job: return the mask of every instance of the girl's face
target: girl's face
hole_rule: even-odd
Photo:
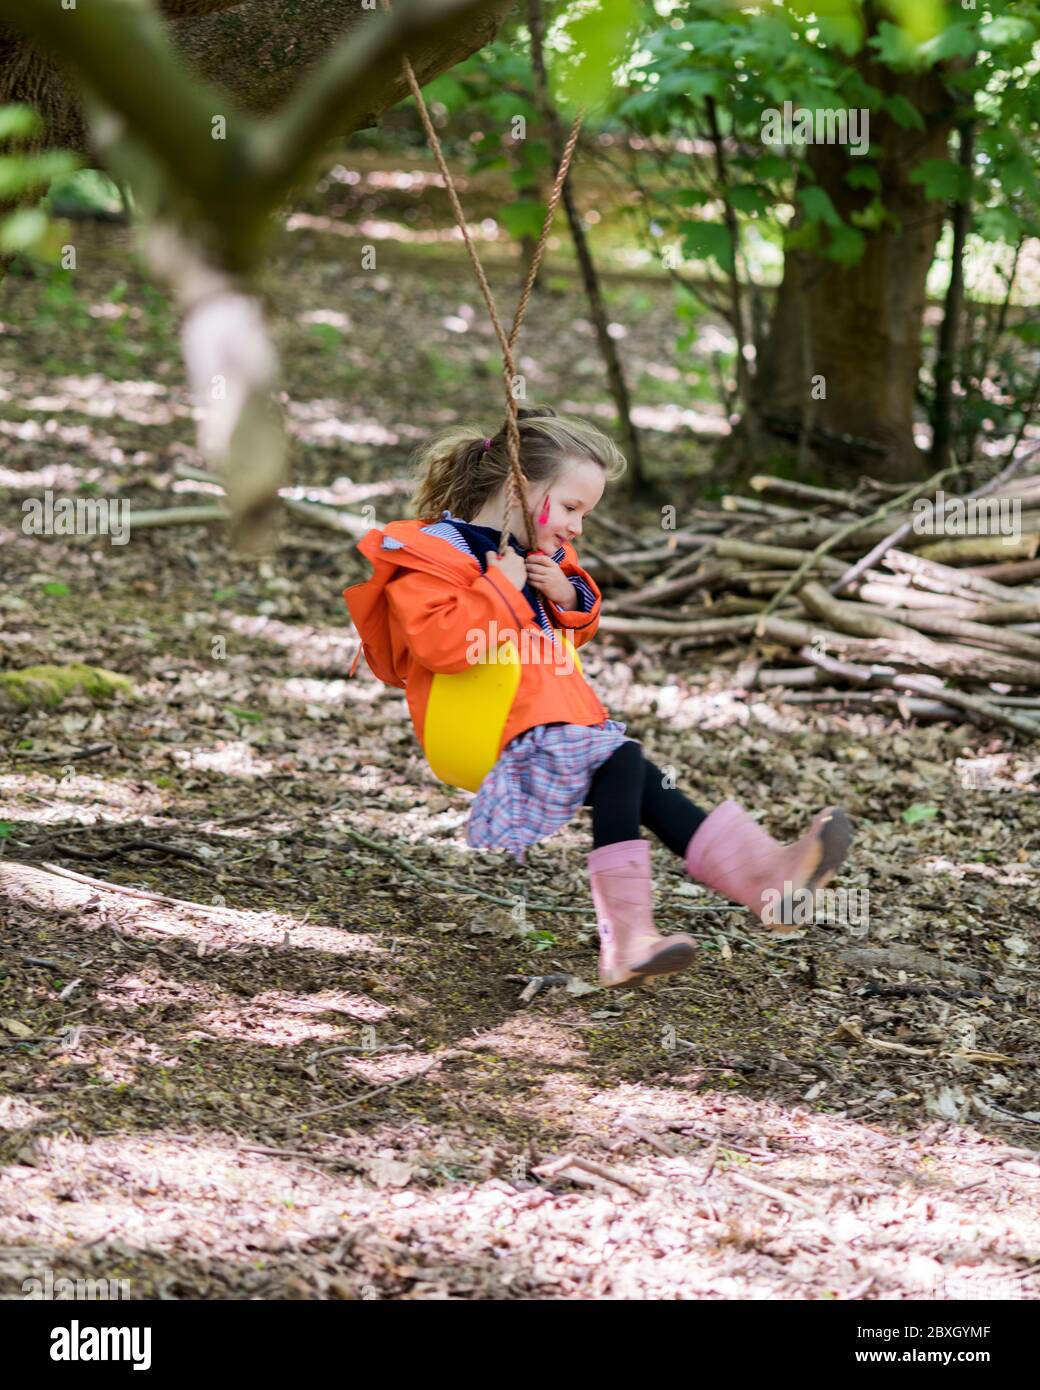
[[[604,469],[591,460],[568,457],[557,476],[548,487],[543,483],[530,485],[528,489],[528,504],[534,517],[537,547],[551,555],[566,542],[573,543],[582,533],[583,520],[599,502],[605,487]]]

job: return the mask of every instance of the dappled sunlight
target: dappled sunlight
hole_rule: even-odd
[[[26,1129],[46,1119],[46,1111],[17,1096],[0,1095],[0,1131],[12,1131]]]
[[[324,628],[284,622],[267,616],[240,614],[221,609],[218,620],[230,630],[286,649],[291,655],[294,667],[309,666],[324,668],[340,665],[347,671],[357,649],[358,637],[354,628]],[[344,699],[367,702],[379,699],[385,688],[365,669],[366,681],[359,670],[356,677],[345,683]]]
[[[110,981],[96,990],[96,1000],[103,1006],[120,1010],[131,1011],[163,1004],[210,1003],[214,997],[210,989],[200,984],[188,983],[165,975],[155,968],[146,966]]]
[[[376,1049],[369,1053],[363,1051],[347,1056],[337,1057],[336,1061],[340,1070],[355,1076],[373,1086],[382,1085],[421,1076],[430,1066],[430,1055],[422,1052],[393,1052],[381,1053]]]
[[[14,1163],[0,1170],[0,1239],[10,1247],[41,1242],[65,1265],[117,1231],[127,1259],[144,1253],[238,1265],[244,1255],[322,1286],[335,1272],[348,1288],[381,1282],[406,1265],[415,1298],[424,1291],[620,1298],[724,1298],[1013,1299],[1035,1297],[1039,1275],[1029,1269],[1040,1235],[1034,1192],[1040,1167],[1014,1159],[1016,1151],[964,1127],[894,1136],[864,1124],[730,1094],[659,1089],[640,1083],[584,1094],[579,1133],[571,1115],[548,1114],[573,1130],[568,1149],[530,1155],[524,1143],[481,1150],[459,1126],[416,1123],[359,1136],[331,1115],[322,1127],[344,1132],[288,1138],[281,1146],[258,1146],[220,1134],[99,1135],[90,1144],[70,1137],[40,1137],[33,1168]],[[348,1256],[327,1260],[339,1240],[352,1236]]]
[[[961,880],[973,876],[1010,886],[1038,886],[1038,876],[1034,869],[1031,873],[1029,864],[1014,862],[1001,864],[966,861],[957,861],[943,857],[930,857],[923,860],[924,872],[934,875],[946,875],[956,880]]]
[[[580,1034],[538,1014],[520,1013],[507,1018],[496,1028],[483,1031],[467,1047],[477,1053],[491,1052],[499,1058],[540,1063],[550,1067],[571,1067],[586,1068],[588,1055],[579,1045]]]
[[[15,773],[0,775],[0,820],[14,820],[45,824],[91,824],[95,823],[124,824],[161,811],[165,803],[161,793],[136,783],[101,777],[80,770],[74,780],[66,782],[45,774]]]
[[[274,763],[257,755],[251,745],[243,740],[217,740],[214,745],[195,749],[174,748],[170,754],[171,760],[183,770],[214,772],[226,776],[247,779],[269,776],[277,770]]]
[[[192,1136],[159,1136],[153,1137],[96,1137],[90,1144],[62,1138],[45,1141],[46,1162],[61,1173],[61,1183],[76,1190],[76,1199],[60,1204],[60,1225],[44,1227],[57,1250],[110,1238],[115,1231],[124,1246],[144,1250],[170,1250],[175,1244],[208,1257],[235,1258],[242,1239],[255,1240],[258,1248],[298,1242],[302,1235],[340,1227],[342,1202],[349,1194],[343,1183],[330,1180],[317,1185],[325,1199],[318,1207],[295,1213],[290,1197],[296,1182],[285,1164],[240,1152],[232,1142],[208,1141]],[[55,1176],[44,1167],[28,1169],[15,1165],[0,1171],[0,1238],[25,1241],[39,1236],[38,1220],[54,1200],[47,1190]],[[306,1178],[314,1196],[312,1174]]]
[[[350,316],[342,312],[328,309],[302,311],[296,315],[296,321],[308,325],[314,324],[321,325],[326,325],[345,333],[351,331],[352,323]]]
[[[324,991],[297,997],[275,989],[255,996],[250,1001],[228,1000],[209,1012],[195,1018],[189,1036],[207,1035],[285,1048],[311,1040],[332,1041],[346,1040],[345,1027],[352,1023],[372,1023],[390,1018],[394,1011],[364,996],[354,996],[335,991]],[[337,1024],[319,1021],[319,1016],[331,1015],[343,1020]]]
[[[754,721],[783,732],[793,730],[806,723],[807,715],[797,716],[786,709],[782,711],[763,700],[749,700],[743,690],[725,688],[699,691],[675,684],[649,685],[631,682],[618,702],[622,717],[651,713],[667,721],[671,728],[708,731],[732,727],[745,727]]]
[[[1034,780],[1040,778],[1040,759],[1025,757],[1022,751],[1004,751],[972,757],[966,754],[956,759],[954,766],[962,787],[975,790],[1001,792],[1005,791],[1035,793],[1039,788],[1033,785]]]
[[[59,425],[52,418],[44,422],[29,420],[18,422],[0,419],[0,436],[28,444],[58,445],[109,465],[126,460],[113,436],[97,435],[88,425]]]
[[[320,680],[312,678],[295,677],[285,680],[281,685],[282,692],[287,699],[310,704],[336,706],[340,705],[344,702],[347,686],[346,680]]]
[[[420,424],[389,427],[371,417],[360,419],[343,419],[343,401],[331,399],[320,400],[289,401],[286,406],[289,433],[295,438],[305,443],[320,444],[353,444],[387,446],[418,443],[428,431]]]
[[[325,174],[322,182],[335,183],[351,186],[363,186],[375,189],[420,192],[430,188],[445,189],[445,181],[439,170],[422,169],[404,170],[371,169],[363,171],[338,164],[331,167]],[[453,181],[457,189],[464,191],[469,187],[470,181],[466,175],[453,173]]]
[[[343,237],[360,237],[373,241],[390,241],[398,245],[423,246],[457,243],[462,244],[461,231],[456,227],[417,228],[402,220],[368,216],[355,221],[323,215],[295,212],[286,217],[285,226],[288,232],[306,231]],[[474,242],[490,244],[500,243],[509,248],[513,247],[513,239],[503,225],[493,218],[485,218],[476,223],[467,223],[469,233]],[[560,238],[553,236],[548,239],[547,246],[550,251],[560,246]]]
[[[653,430],[667,434],[684,433],[691,431],[699,435],[723,436],[731,433],[731,425],[720,411],[710,411],[667,404],[634,406],[632,413],[633,422],[642,429]]]
[[[68,383],[56,382],[63,394],[33,396],[24,402],[25,408],[50,414],[68,412],[83,414],[96,418],[113,419],[143,426],[168,426],[183,418],[191,418],[187,407],[178,407],[173,404],[159,405],[153,399],[159,395],[167,396],[167,390],[152,383],[119,383],[106,378],[95,378],[90,390],[82,394],[68,389]],[[132,391],[119,391],[112,388],[129,386],[137,388]],[[146,401],[150,396],[153,402],[147,405],[133,403]]]
[[[64,463],[51,463],[32,469],[13,469],[0,467],[0,486],[14,491],[36,492],[50,489],[57,493],[74,493],[86,483],[99,483],[111,474],[111,469],[97,467],[84,469],[80,464]],[[13,533],[0,533],[0,539],[6,544],[6,537]]]
[[[226,456],[185,383],[181,297],[139,260],[133,228],[76,223],[78,269],[9,276],[10,336],[0,327],[0,490],[8,489],[0,640],[10,667],[83,658],[126,676],[134,694],[12,710],[0,783],[0,1296],[16,1296],[23,1268],[126,1277],[137,1299],[840,1300],[1040,1298],[1040,1111],[1035,1050],[1038,745],[966,716],[922,728],[929,705],[882,706],[888,687],[828,689],[776,623],[750,631],[764,608],[819,630],[798,565],[820,539],[830,548],[807,568],[826,588],[906,513],[896,478],[922,461],[898,458],[831,372],[819,406],[796,410],[797,336],[775,312],[788,226],[818,220],[780,187],[806,153],[789,149],[760,180],[725,109],[721,143],[585,129],[572,191],[601,279],[601,305],[590,305],[561,207],[513,362],[529,401],[595,424],[632,455],[595,331],[598,311],[621,360],[644,463],[611,483],[577,539],[611,617],[582,657],[591,688],[666,776],[706,810],[732,798],[786,844],[822,805],[843,805],[856,834],[836,881],[863,915],[832,914],[783,938],[708,885],[647,824],[656,925],[696,935],[695,966],[642,988],[601,989],[587,862],[595,817],[584,807],[521,864],[467,843],[473,796],[437,780],[414,733],[405,692],[374,677],[341,594],[371,575],[356,532],[411,514],[420,447],[443,428],[472,422],[474,438],[503,430],[499,346],[437,170],[390,126],[327,155],[274,219],[283,226],[259,275],[278,377],[270,391],[289,466],[276,515],[269,551],[251,553],[222,518]],[[478,100],[453,151],[464,209],[508,326],[548,187],[517,166],[523,143],[483,118]],[[1005,303],[969,303],[962,348],[1011,315],[966,397],[954,381],[951,420],[965,459],[1030,446],[1028,296],[1019,279]],[[70,538],[26,534],[21,500],[47,489],[164,513],[123,548],[85,524]],[[986,584],[957,597],[868,571],[845,601],[989,610]],[[742,321],[732,328],[727,213],[738,213]],[[1030,612],[992,617],[1037,673]],[[964,690],[1022,696],[1031,686],[990,684],[964,656]],[[1029,559],[987,585],[999,607],[1019,578],[1040,581]],[[434,117],[446,133],[467,95],[448,81]],[[167,513],[219,500],[210,525]],[[925,348],[939,343],[943,307],[928,306]],[[755,429],[738,425],[742,402],[761,398]],[[202,315],[195,378],[210,380]],[[651,637],[653,616],[689,629]]]
[[[74,1035],[62,1051],[69,1064],[91,1069],[75,1086],[86,1085],[88,1077],[102,1081],[115,1088],[124,1088],[140,1085],[148,1072],[160,1070],[164,1073],[174,1071],[182,1065],[181,1058],[171,1055],[158,1045],[142,1036],[128,1033],[116,1037],[99,1029],[83,1029],[83,1038]],[[173,1084],[181,1085],[179,1077]]]
[[[263,912],[205,903],[156,902],[147,896],[136,897],[96,881],[87,883],[7,859],[0,862],[0,893],[10,902],[46,912],[76,912],[78,931],[89,933],[118,924],[119,930],[129,935],[181,938],[195,943],[199,955],[256,948],[307,949],[342,955],[389,954],[369,935],[313,925],[283,913]],[[104,894],[105,914],[96,912]]]

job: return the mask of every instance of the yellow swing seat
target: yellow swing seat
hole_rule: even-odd
[[[425,711],[423,737],[424,751],[432,771],[444,784],[476,792],[497,760],[503,734],[520,682],[522,669],[520,657],[515,644],[509,640],[497,648],[494,660],[475,664],[464,672],[434,674]],[[558,632],[578,671],[582,670],[580,659],[569,638]]]

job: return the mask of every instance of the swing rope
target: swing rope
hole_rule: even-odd
[[[512,388],[515,371],[513,351],[530,297],[585,113],[583,107],[578,110],[565,145],[546,211],[546,215],[518,303],[511,331],[507,337],[499,317],[492,292],[468,229],[463,211],[439,141],[410,61],[406,55],[402,59],[404,73],[421,118],[428,142],[433,152],[446,187],[457,224],[460,229],[502,351],[506,406],[507,451],[510,473],[506,494],[498,557],[505,557],[509,539],[509,522],[514,506],[518,506],[525,524],[529,550],[534,548],[536,533],[524,493],[525,480],[520,463],[520,439],[518,423],[518,404]],[[390,11],[390,0],[382,0],[383,10]]]

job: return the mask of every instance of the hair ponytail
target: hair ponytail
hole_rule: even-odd
[[[411,504],[419,519],[436,520],[444,510],[469,521],[510,477],[506,425],[502,426],[485,449],[485,432],[472,424],[449,427],[416,451],[417,485]],[[550,485],[568,456],[590,460],[602,466],[610,482],[625,472],[625,456],[601,430],[578,417],[558,415],[550,406],[521,406],[518,411],[521,468],[528,481]]]

